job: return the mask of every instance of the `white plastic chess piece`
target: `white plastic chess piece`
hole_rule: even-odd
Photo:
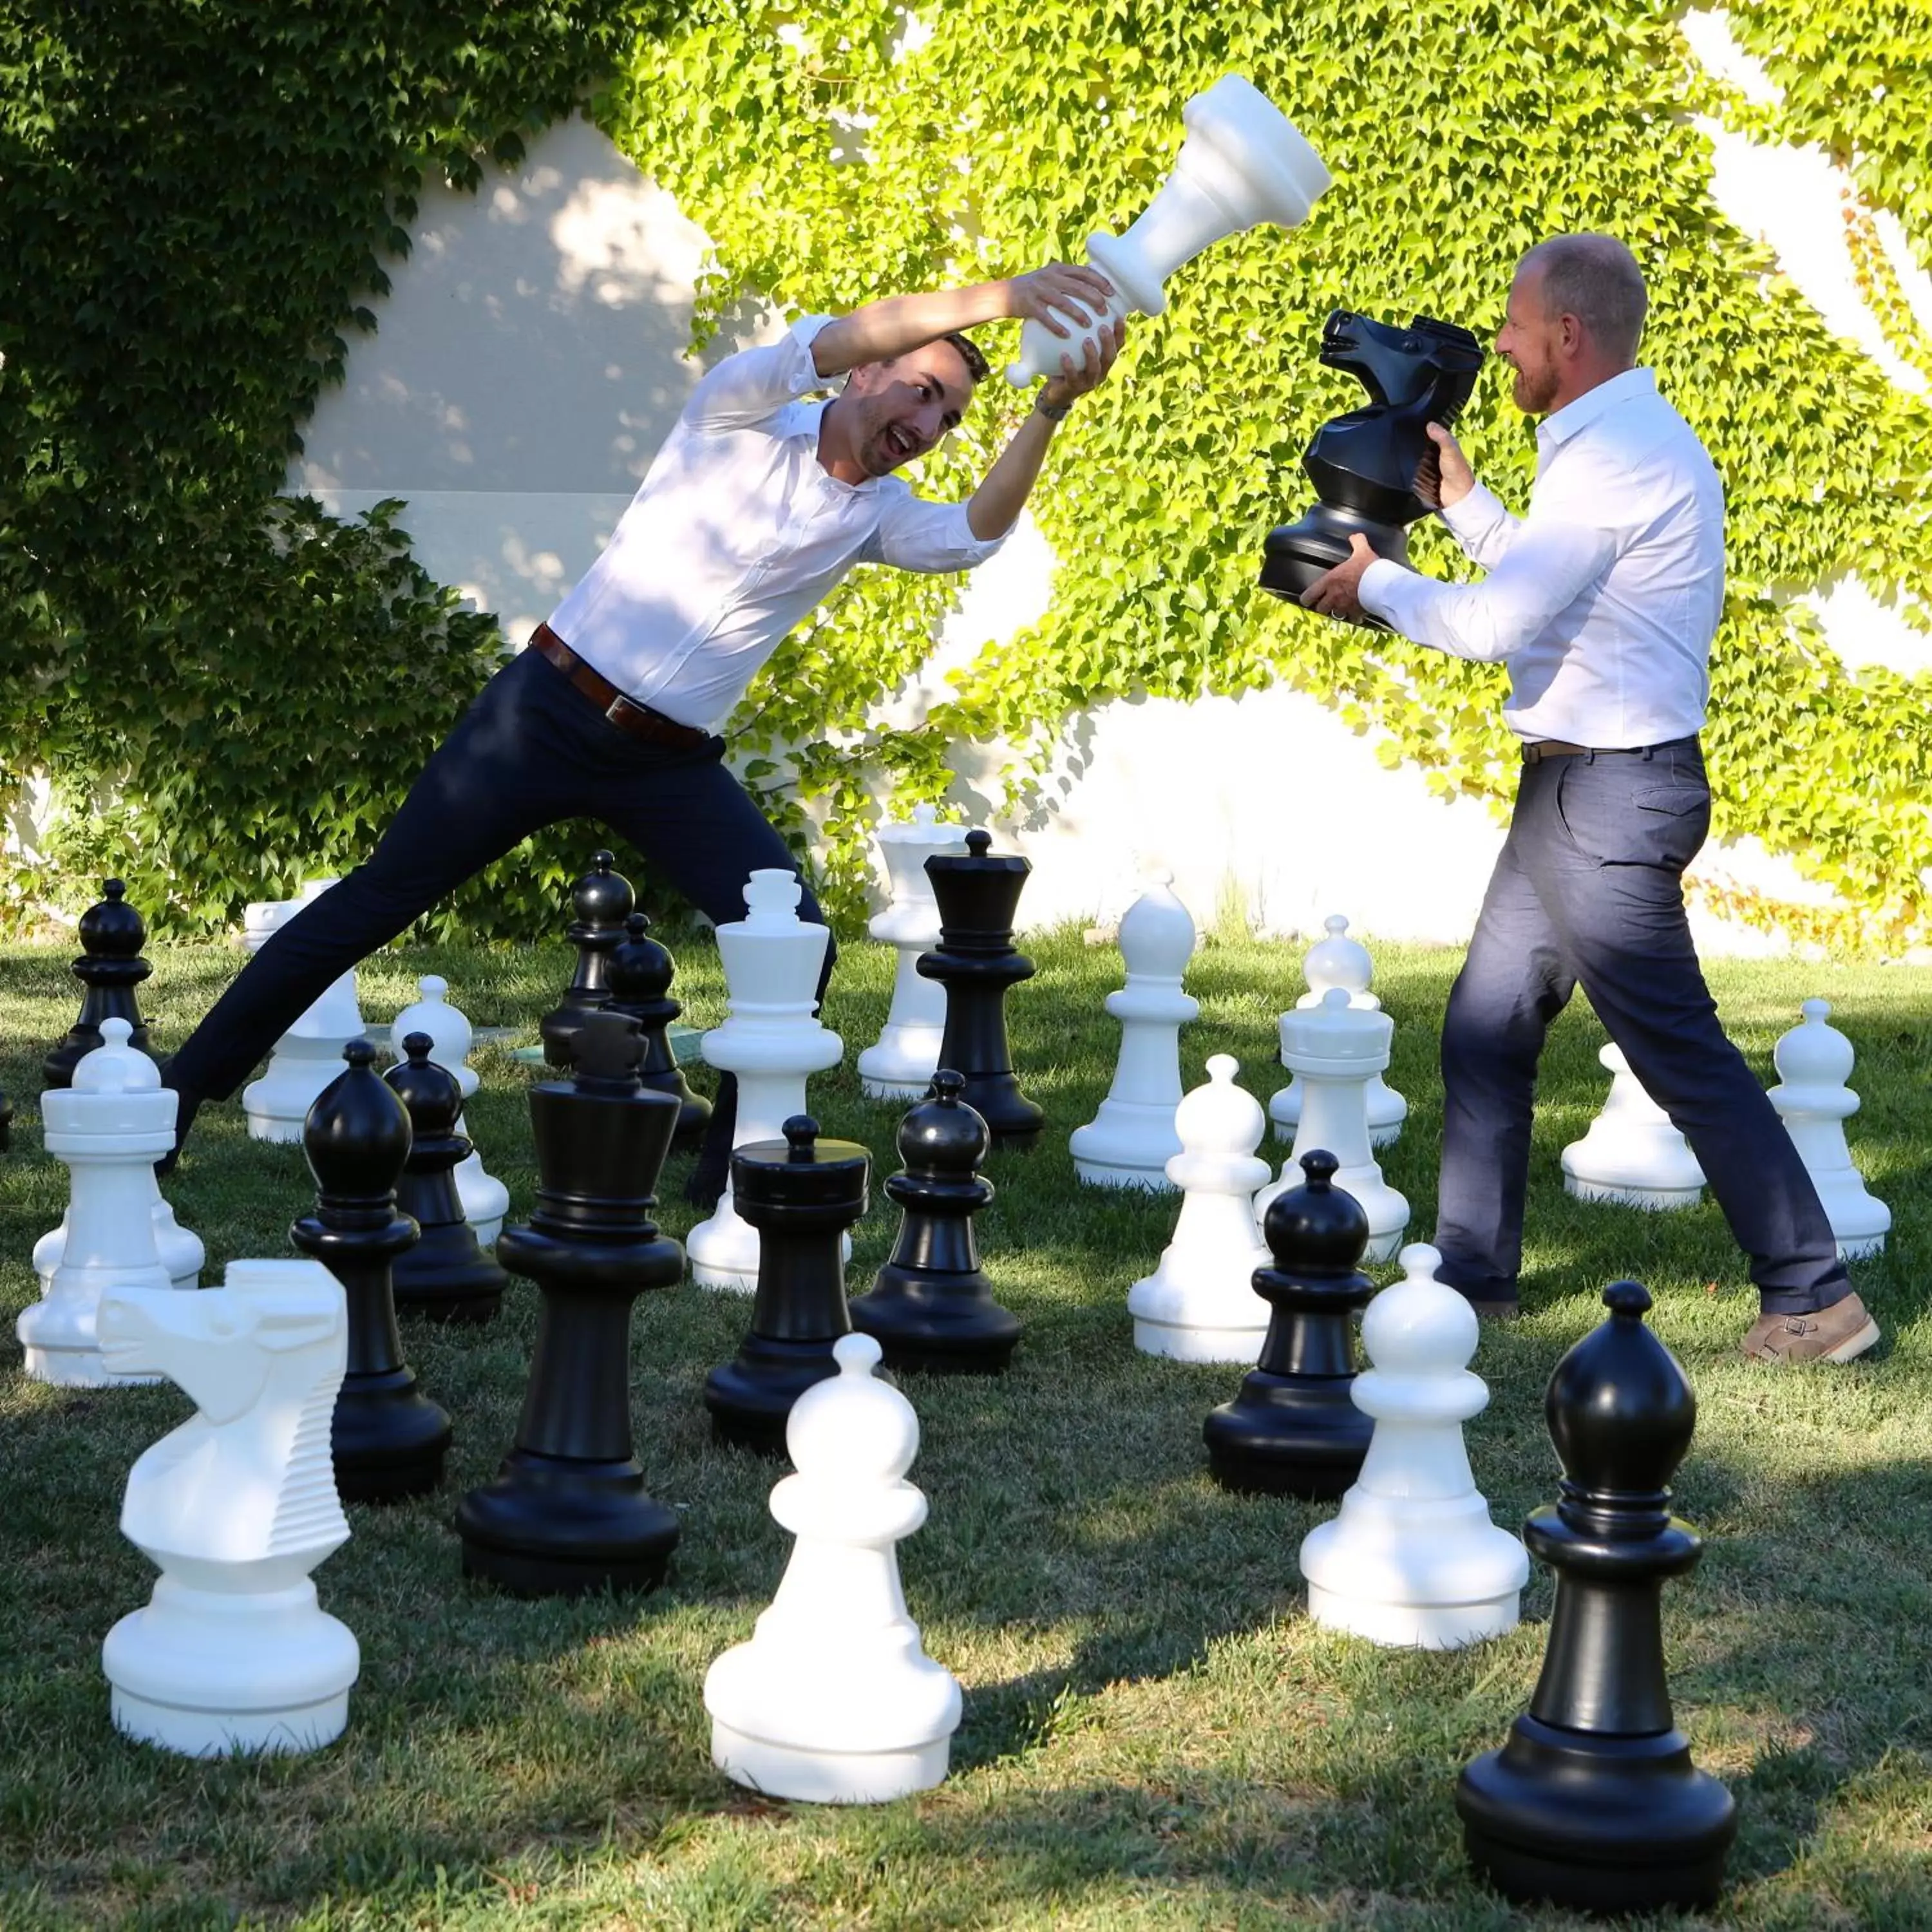
[[[1075,1130],[1070,1144],[1078,1179],[1092,1185],[1166,1191],[1174,1184],[1167,1178],[1167,1163],[1182,1148],[1174,1118],[1182,1097],[1178,1051],[1178,1029],[1198,1016],[1198,1003],[1183,990],[1183,976],[1197,940],[1194,921],[1172,890],[1172,872],[1161,869],[1150,874],[1150,886],[1127,911],[1120,927],[1119,944],[1126,968],[1126,984],[1106,999],[1106,1010],[1122,1022],[1122,1044],[1112,1084],[1094,1121]]]
[[[195,1400],[199,1413],[142,1454],[129,1475],[121,1530],[162,1572],[148,1604],[116,1622],[103,1646],[115,1726],[126,1734],[189,1756],[310,1750],[340,1734],[360,1660],[356,1637],[320,1607],[310,1572],[349,1538],[331,1462],[331,1420],[346,1360],[347,1323],[344,1289],[321,1262],[307,1260],[240,1260],[229,1264],[224,1288],[188,1296],[117,1289],[104,1298],[99,1319],[103,1350],[118,1372],[166,1376]]]
[[[466,1064],[474,1033],[468,1018],[447,1000],[448,982],[440,976],[430,975],[418,979],[419,1000],[399,1012],[389,1033],[393,1054],[400,1058],[404,1042],[412,1033],[422,1032],[433,1041],[430,1060],[453,1076],[464,1101],[473,1095],[480,1084],[480,1076]],[[510,1202],[508,1186],[487,1173],[472,1140],[471,1153],[452,1172],[464,1218],[481,1245],[490,1246],[499,1234]],[[469,1138],[464,1117],[460,1112],[453,1132]]]
[[[1329,987],[1340,986],[1348,992],[1351,1006],[1359,1010],[1381,1011],[1382,1001],[1369,990],[1372,978],[1372,962],[1365,946],[1347,937],[1348,920],[1336,914],[1324,921],[1327,937],[1312,946],[1302,962],[1308,991],[1297,1000],[1298,1010],[1316,1006]],[[1370,1081],[1366,1097],[1371,1146],[1380,1149],[1399,1139],[1408,1109],[1405,1098],[1389,1087],[1379,1072]],[[1268,1110],[1279,1138],[1292,1141],[1299,1123],[1301,1097],[1298,1081],[1292,1080],[1270,1098]]]
[[[1173,1235],[1154,1274],[1134,1283],[1126,1298],[1137,1349],[1182,1360],[1253,1364],[1268,1329],[1271,1310],[1253,1291],[1252,1275],[1273,1260],[1260,1235],[1250,1204],[1254,1190],[1268,1178],[1269,1165],[1255,1154],[1266,1126],[1260,1102],[1234,1083],[1239,1064],[1231,1056],[1219,1054],[1207,1061],[1208,1083],[1190,1091],[1179,1103],[1175,1121],[1183,1150],[1168,1162],[1167,1176],[1184,1194]]]
[[[1292,229],[1303,221],[1332,179],[1320,158],[1286,116],[1244,77],[1230,73],[1187,101],[1182,111],[1186,136],[1168,178],[1142,215],[1121,237],[1096,232],[1088,242],[1089,261],[1106,275],[1117,292],[1088,328],[1058,338],[1036,320],[1023,325],[1018,359],[1007,367],[1006,377],[1016,387],[1058,372],[1062,354],[1070,354],[1076,368],[1097,329],[1131,310],[1157,316],[1166,305],[1163,284],[1170,274],[1216,240],[1268,222]]]
[[[700,1048],[709,1065],[736,1074],[740,1088],[733,1147],[783,1138],[783,1121],[806,1110],[806,1076],[838,1064],[843,1042],[814,1016],[817,985],[830,938],[829,928],[797,918],[802,888],[792,872],[775,868],[752,872],[746,889],[746,917],[716,928],[728,990],[729,1012],[724,1024],[703,1035]],[[693,1280],[702,1286],[748,1293],[756,1290],[759,1236],[736,1213],[728,1172],[726,1186],[712,1215],[691,1231],[686,1244]]]
[[[1582,1201],[1605,1201],[1659,1211],[1690,1207],[1698,1202],[1706,1178],[1685,1138],[1636,1080],[1621,1048],[1608,1043],[1599,1051],[1599,1060],[1613,1076],[1604,1106],[1581,1139],[1565,1146],[1560,1157],[1566,1191]]]
[[[1394,1255],[1406,1230],[1409,1210],[1406,1198],[1386,1183],[1373,1155],[1366,1115],[1368,1082],[1388,1066],[1394,1022],[1378,1010],[1355,1009],[1346,988],[1336,986],[1324,992],[1318,1005],[1284,1014],[1280,1022],[1282,1063],[1298,1077],[1304,1097],[1297,1133],[1280,1178],[1261,1190],[1252,1204],[1257,1224],[1264,1222],[1268,1205],[1278,1194],[1302,1182],[1300,1157],[1309,1151],[1325,1148],[1339,1162],[1332,1184],[1354,1197],[1368,1216],[1370,1238],[1363,1258],[1366,1262],[1385,1262]]]
[[[310,1106],[342,1071],[343,1048],[364,1032],[358,1004],[355,971],[352,968],[332,982],[278,1041],[262,1077],[247,1086],[242,1096],[250,1136],[260,1141],[298,1144]],[[327,878],[308,881],[294,901],[251,903],[245,908],[244,944],[251,954],[260,950],[281,925],[320,898],[338,880]]]
[[[945,986],[916,973],[917,958],[937,944],[941,928],[938,908],[924,865],[928,856],[965,854],[964,827],[940,824],[933,804],[916,805],[911,820],[883,826],[878,834],[890,884],[891,903],[868,923],[871,937],[895,945],[898,954],[893,992],[888,1016],[878,1042],[862,1052],[856,1062],[862,1091],[875,1098],[919,1098],[925,1096],[938,1064],[945,1025],[946,998]]]
[[[1361,1340],[1374,1366],[1356,1377],[1351,1394],[1356,1406],[1375,1420],[1374,1433],[1358,1478],[1343,1497],[1338,1516],[1309,1532],[1299,1551],[1312,1620],[1389,1646],[1451,1649],[1500,1634],[1516,1626],[1530,1564],[1522,1542],[1491,1521],[1486,1503],[1473,1483],[1462,1426],[1488,1403],[1487,1388],[1466,1366],[1478,1346],[1479,1321],[1468,1300],[1436,1278],[1442,1257],[1432,1245],[1414,1244],[1401,1251],[1406,1280],[1377,1294],[1364,1315]]]
[[[204,1244],[197,1235],[179,1226],[172,1207],[160,1195],[158,1183],[154,1183],[152,1212],[158,1256],[176,1290],[194,1290],[200,1287],[200,1273],[206,1258]],[[62,1220],[34,1243],[32,1259],[44,1298],[49,1292],[64,1252],[68,1228],[68,1215],[64,1213]],[[148,1170],[152,1182],[152,1165]]]
[[[156,1245],[154,1162],[173,1147],[178,1096],[163,1088],[154,1060],[128,1046],[132,1026],[123,1018],[110,1018],[100,1025],[104,1042],[76,1063],[70,1088],[44,1093],[41,1101],[46,1150],[69,1167],[71,1178],[68,1209],[61,1228],[61,1247],[40,1300],[26,1307],[16,1324],[28,1376],[59,1386],[96,1387],[153,1376],[117,1375],[104,1360],[97,1334],[98,1312],[104,1292],[123,1286],[172,1291],[175,1284]]]
[[[1826,1024],[1831,1009],[1827,1001],[1816,998],[1802,1003],[1802,1022],[1780,1038],[1773,1057],[1781,1082],[1769,1094],[1819,1194],[1843,1259],[1881,1252],[1892,1220],[1889,1208],[1870,1193],[1849,1151],[1844,1123],[1860,1106],[1859,1098],[1846,1084],[1855,1063],[1854,1048],[1843,1034]]]
[[[703,1696],[712,1720],[713,1763],[736,1781],[772,1796],[834,1803],[881,1803],[938,1784],[945,1776],[962,1700],[953,1677],[926,1654],[902,1591],[895,1546],[926,1521],[927,1501],[904,1478],[919,1447],[918,1420],[898,1390],[872,1376],[882,1351],[872,1336],[853,1333],[833,1346],[840,1372],[810,1388],[795,1403],[787,1426],[787,1448],[796,1472],[778,1483],[770,1498],[771,1514],[796,1541],[773,1603],[758,1619],[753,1638],[717,1658],[707,1674]]]

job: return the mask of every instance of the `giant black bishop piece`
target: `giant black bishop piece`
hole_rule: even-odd
[[[347,1369],[333,1412],[331,1443],[338,1488],[346,1500],[379,1502],[403,1498],[435,1487],[452,1436],[449,1416],[423,1394],[404,1356],[392,1294],[392,1262],[418,1239],[416,1221],[398,1211],[396,1189],[411,1146],[410,1119],[402,1099],[372,1070],[375,1050],[366,1040],[355,1040],[343,1050],[347,1068],[314,1102],[305,1120],[302,1142],[320,1192],[316,1210],[294,1222],[290,1233],[295,1246],[324,1263],[344,1285],[348,1318]]]
[[[588,1018],[577,1036],[574,1079],[538,1084],[530,1095],[540,1184],[530,1224],[506,1229],[496,1246],[506,1266],[535,1282],[542,1298],[526,1396],[514,1444],[493,1481],[469,1492],[456,1515],[465,1572],[521,1595],[572,1594],[602,1588],[648,1590],[661,1582],[680,1531],[676,1514],[649,1496],[634,1450],[630,1402],[630,1330],[633,1306],[641,1292],[674,1287],[683,1277],[683,1252],[650,1219],[657,1180],[677,1124],[676,1101],[640,1084],[640,1038],[634,1018],[607,1012]]]
[[[992,855],[990,836],[982,829],[967,833],[967,854],[934,854],[925,864],[940,912],[941,930],[938,946],[916,962],[917,972],[944,986],[947,1007],[938,1064],[963,1076],[962,1098],[986,1122],[994,1149],[1030,1148],[1039,1136],[1045,1111],[1022,1092],[1012,1069],[1004,1003],[1009,988],[1034,975],[1034,966],[1012,946],[1013,928],[1019,896],[1031,869],[1030,862],[1018,855]]]
[[[82,955],[73,961],[70,970],[85,988],[77,1020],[42,1062],[45,1087],[59,1090],[70,1086],[74,1069],[81,1058],[101,1045],[100,1022],[110,1017],[125,1019],[131,1028],[128,1046],[153,1058],[134,990],[152,974],[152,966],[140,955],[146,937],[145,923],[136,908],[126,901],[124,881],[110,878],[103,883],[104,898],[82,915],[77,928]]]
[[[1547,1388],[1545,1418],[1564,1472],[1557,1504],[1536,1510],[1524,1526],[1527,1547],[1556,1571],[1556,1593],[1542,1670],[1528,1713],[1516,1720],[1505,1744],[1467,1766],[1456,1789],[1468,1853],[1476,1869],[1508,1896],[1602,1913],[1706,1906],[1717,1899],[1736,1823],[1736,1802],[1722,1784],[1692,1765],[1688,1742],[1674,1723],[1663,1656],[1660,1596],[1664,1580],[1688,1572],[1702,1553],[1698,1533],[1671,1514],[1669,1481],[1689,1448],[1695,1422],[1695,1396],[1680,1365],[1642,1322],[1652,1297],[1640,1283],[1623,1281],[1604,1293],[1611,1316],[1561,1359]]]
[[[1304,466],[1316,488],[1318,502],[1297,521],[1273,529],[1266,539],[1260,585],[1277,596],[1293,599],[1351,554],[1350,536],[1362,534],[1379,556],[1400,563],[1407,560],[1406,529],[1432,508],[1414,488],[1418,471],[1434,448],[1426,432],[1429,424],[1451,424],[1472,393],[1485,353],[1474,334],[1456,325],[1418,316],[1406,328],[1339,309],[1327,318],[1318,358],[1323,364],[1356,375],[1370,392],[1370,405],[1334,418],[1317,431],[1303,456]],[[1364,620],[1373,628],[1388,628],[1372,616]]]
[[[634,893],[630,881],[614,870],[614,855],[606,850],[594,854],[590,870],[578,879],[572,888],[573,917],[566,935],[578,949],[578,959],[571,980],[557,1007],[539,1020],[545,1062],[554,1067],[568,1069],[572,1064],[572,1041],[585,1019],[609,1002],[608,956],[625,938],[626,922],[634,908]]]

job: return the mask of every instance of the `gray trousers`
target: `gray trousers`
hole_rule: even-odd
[[[1475,1299],[1507,1300],[1517,1294],[1536,1068],[1546,1030],[1579,985],[1647,1092],[1687,1137],[1749,1265],[1766,1312],[1812,1312],[1844,1298],[1851,1288],[1817,1194],[1763,1088],[1721,1028],[1697,962],[1684,907],[1680,875],[1708,832],[1710,796],[1697,741],[1690,737],[1640,752],[1600,752],[1546,759],[1524,766],[1512,823],[1445,1015],[1441,1046],[1445,1114],[1435,1243],[1444,1255],[1443,1278]]]

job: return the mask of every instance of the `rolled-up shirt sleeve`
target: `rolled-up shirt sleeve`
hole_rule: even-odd
[[[940,573],[970,568],[996,554],[1005,541],[1005,536],[983,540],[973,536],[965,502],[939,504],[919,497],[903,488],[887,497],[868,559],[916,572]]]
[[[812,344],[833,317],[817,314],[800,318],[776,343],[741,351],[724,358],[702,379],[683,408],[682,419],[695,428],[722,429],[747,426],[766,420],[800,396],[828,386],[830,380],[819,374],[812,358]]]

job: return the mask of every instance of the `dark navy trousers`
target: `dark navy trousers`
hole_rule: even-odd
[[[429,763],[368,860],[278,931],[243,970],[172,1060],[170,1083],[197,1100],[231,1095],[279,1036],[335,978],[400,934],[458,886],[536,831],[560,820],[584,816],[608,824],[641,851],[655,874],[718,924],[743,916],[745,882],[754,868],[800,869],[792,853],[722,761],[725,742],[715,736],[680,751],[646,743],[622,732],[539,653],[525,650],[494,676]],[[736,1118],[736,1079],[724,1074],[706,1144],[704,1162],[722,1174]],[[799,909],[803,920],[821,919],[808,886]],[[836,950],[830,943],[818,990],[821,999]]]
[[[1711,800],[1697,740],[1692,737],[1640,753],[1600,752],[1548,758],[1523,768],[1514,814],[1444,1019],[1441,1048],[1445,1117],[1435,1243],[1444,1255],[1443,1278],[1478,1300],[1510,1300],[1517,1293],[1537,1064],[1548,1028],[1579,985],[1646,1090],[1685,1136],[1749,1264],[1766,1312],[1811,1312],[1844,1298],[1851,1288],[1817,1193],[1765,1090],[1722,1029],[1698,964],[1684,910],[1680,875],[1708,834]]]

